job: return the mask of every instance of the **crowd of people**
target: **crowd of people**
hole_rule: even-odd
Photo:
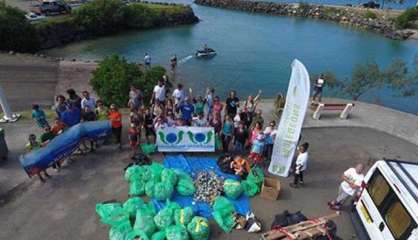
[[[213,88],[208,88],[204,96],[195,96],[191,88],[187,90],[180,82],[173,91],[169,90],[167,77],[163,76],[154,87],[150,102],[146,104],[142,89],[131,86],[127,106],[130,110],[128,119],[129,125],[127,132],[129,143],[133,153],[136,154],[141,143],[155,144],[157,129],[167,127],[189,126],[200,127],[213,127],[216,141],[216,149],[226,154],[234,155],[229,164],[233,173],[245,176],[250,171],[250,166],[256,164],[266,169],[272,156],[273,146],[277,131],[277,126],[274,120],[266,123],[262,115],[262,111],[259,105],[261,94],[260,90],[255,96],[250,95],[242,102],[235,91],[230,91],[227,97],[223,99],[218,96]],[[44,146],[56,136],[62,133],[65,129],[83,121],[110,120],[112,128],[112,134],[116,142],[122,150],[122,115],[115,104],[110,104],[109,108],[101,101],[91,97],[89,91],[82,91],[82,98],[72,89],[67,89],[67,97],[60,95],[56,97],[55,112],[56,116],[51,127],[44,112],[38,105],[33,105],[32,116],[38,126],[44,130],[38,139],[34,134],[30,134],[26,148],[30,151]],[[344,172],[337,198],[329,203],[330,208],[339,210],[344,201],[350,197],[355,197],[357,190],[361,188],[364,166],[360,164]],[[304,173],[307,168],[309,143],[305,142],[298,146],[292,170],[295,180],[289,185],[295,189],[304,185]],[[313,100],[321,100],[324,78],[322,74],[315,83]],[[151,64],[151,58],[147,53],[144,60],[147,69]],[[41,173],[47,177],[51,176],[45,170],[38,174],[41,181],[45,181]],[[284,105],[283,96],[280,94],[279,105]],[[174,68],[177,61],[176,57],[171,60]],[[59,169],[61,164],[57,163],[52,167]],[[92,141],[90,150],[94,150],[94,145]]]

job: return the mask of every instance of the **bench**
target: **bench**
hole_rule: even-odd
[[[340,119],[347,119],[351,112],[354,107],[354,103],[312,103],[311,105],[311,109],[315,111],[314,112],[312,116],[314,120],[319,120],[323,111],[340,111]]]

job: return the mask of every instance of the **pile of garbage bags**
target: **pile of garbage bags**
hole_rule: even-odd
[[[137,165],[133,165],[126,169],[124,179],[129,182],[129,196],[139,196],[146,195],[151,198],[154,198],[160,201],[164,201],[171,198],[171,197],[175,189],[180,195],[189,196],[193,195],[196,191],[193,180],[188,174],[179,170],[176,170],[165,168],[160,164],[156,163],[152,163],[151,165],[145,165],[141,166]]]
[[[96,205],[96,211],[102,223],[110,225],[109,240],[133,240],[138,237],[142,240],[208,240],[210,231],[209,223],[206,218],[194,215],[193,209],[189,207],[182,208],[178,203],[170,202],[173,193],[176,192],[180,195],[194,197],[199,196],[199,200],[211,203],[213,210],[212,214],[216,222],[224,232],[231,232],[239,223],[243,216],[237,214],[234,206],[228,199],[237,199],[244,194],[248,196],[254,196],[260,191],[264,178],[263,171],[257,167],[253,168],[246,179],[242,181],[230,179],[225,180],[210,172],[202,172],[195,180],[187,173],[180,170],[165,168],[161,164],[153,163],[149,165],[140,165],[134,164],[129,166],[125,169],[124,178],[129,184],[129,192],[130,198],[123,203],[113,202],[100,203]],[[151,202],[147,203],[140,196],[146,196],[166,203],[164,207],[158,212]],[[254,217],[248,218],[244,221],[250,223],[251,231],[258,231],[260,225]],[[215,186],[214,190],[209,186]],[[222,192],[226,197],[221,196]]]
[[[99,215],[101,222],[110,226],[109,237],[110,240],[134,240],[137,236],[142,240],[205,240],[209,239],[209,223],[207,219],[199,216],[194,216],[193,210],[189,207],[181,208],[177,203],[173,202],[167,201],[165,207],[157,213],[152,203],[146,203],[140,198],[136,197],[132,197],[122,204],[114,202],[112,203],[101,203],[96,205],[96,213]]]

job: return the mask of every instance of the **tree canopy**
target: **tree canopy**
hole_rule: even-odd
[[[9,6],[7,6],[4,2],[0,2],[0,50],[11,50],[21,52],[33,52],[38,50],[40,44],[38,35],[34,27],[29,23],[25,17],[25,13],[19,9]]]
[[[358,64],[353,71],[351,77],[343,80],[337,79],[332,72],[326,72],[323,74],[328,87],[336,89],[341,94],[349,96],[354,100],[357,100],[366,93],[376,89],[388,88],[393,90],[395,96],[402,96],[406,97],[415,95],[418,91],[418,52],[415,56],[413,63],[409,64],[400,59],[394,59],[386,69],[381,69],[377,63],[373,61],[362,64]],[[317,77],[312,78],[316,79]]]
[[[90,83],[100,98],[108,105],[115,104],[120,107],[126,106],[129,99],[129,90],[131,85],[135,86],[143,91],[144,98],[144,102],[148,103],[154,86],[158,80],[162,78],[166,71],[163,67],[157,66],[150,69],[144,72],[141,71],[138,65],[129,62],[124,58],[117,55],[112,55],[103,59],[99,64],[97,68],[93,73]]]

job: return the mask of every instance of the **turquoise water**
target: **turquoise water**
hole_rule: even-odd
[[[235,89],[242,98],[261,89],[264,97],[271,97],[286,90],[290,74],[290,63],[295,57],[303,62],[311,74],[331,70],[342,78],[349,76],[355,64],[363,63],[369,60],[375,60],[382,66],[386,66],[393,58],[400,58],[411,62],[418,49],[418,41],[394,41],[373,33],[342,27],[334,23],[302,18],[265,16],[193,5],[196,15],[201,19],[200,23],[193,25],[138,32],[132,32],[73,44],[48,51],[48,54],[70,58],[95,60],[114,53],[120,54],[132,61],[142,61],[144,53],[148,52],[152,55],[153,63],[168,66],[168,59],[175,53],[181,60],[178,68],[177,79],[193,88],[198,94],[202,94],[207,87],[214,87],[223,99],[229,89]],[[377,97],[382,104],[404,111],[418,113],[418,97],[408,98],[393,98],[389,90],[366,95],[362,100],[373,101]],[[191,57],[195,50],[201,47],[204,42],[218,51],[218,55],[210,60],[201,60]],[[324,95],[333,95],[327,89]]]

